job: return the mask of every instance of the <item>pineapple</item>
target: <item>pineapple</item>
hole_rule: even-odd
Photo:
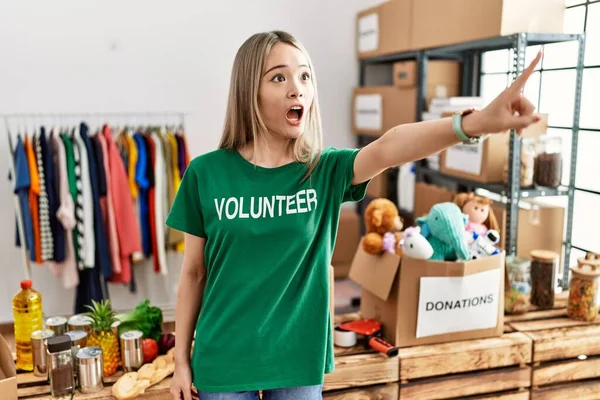
[[[120,362],[120,353],[118,340],[113,331],[111,325],[116,321],[115,313],[111,307],[110,300],[105,300],[98,302],[92,300],[92,306],[86,306],[92,311],[86,314],[92,319],[92,330],[88,338],[88,346],[98,346],[102,349],[103,355],[103,368],[104,376],[112,376],[116,371]]]

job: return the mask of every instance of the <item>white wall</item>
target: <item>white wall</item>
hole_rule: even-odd
[[[352,87],[358,83],[358,71],[354,53],[354,25],[356,11],[383,2],[379,0],[308,0],[297,2],[260,0],[250,1],[60,1],[4,1],[0,5],[0,113],[54,113],[182,111],[190,112],[185,121],[191,156],[213,150],[218,143],[226,102],[231,64],[237,49],[248,36],[257,31],[284,29],[296,35],[309,50],[317,72],[325,133],[325,145],[355,146],[350,130],[350,96]],[[6,160],[0,169],[0,255],[0,322],[12,320],[11,297],[19,290],[19,281],[24,277],[20,252],[14,245],[14,214],[11,187],[6,177]],[[124,288],[111,286],[111,296],[116,308],[130,308],[146,297],[158,305],[173,304],[181,257],[172,254],[169,258],[169,291],[165,289],[163,280],[152,273],[150,265],[137,266],[139,291],[135,297]],[[42,292],[46,314],[68,314],[72,312],[74,292],[62,290],[59,282],[43,267],[34,267],[34,286]],[[8,148],[3,123],[0,127],[0,159],[4,160]],[[44,122],[79,122],[65,119]],[[101,124],[103,120],[91,120],[92,124]],[[11,125],[16,128],[21,120]]]

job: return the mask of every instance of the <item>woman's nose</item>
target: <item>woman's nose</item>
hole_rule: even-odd
[[[288,98],[296,98],[301,97],[303,96],[302,89],[301,85],[297,82],[293,81],[290,86],[288,93]]]

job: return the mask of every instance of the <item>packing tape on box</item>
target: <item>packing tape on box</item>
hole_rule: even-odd
[[[334,330],[334,345],[341,347],[352,347],[356,345],[357,341],[357,336],[355,332],[344,330],[336,326]]]

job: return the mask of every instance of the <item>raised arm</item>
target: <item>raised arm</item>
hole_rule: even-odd
[[[389,168],[427,157],[460,142],[454,130],[451,117],[438,120],[420,122],[396,126],[379,138],[363,148],[355,158],[353,184],[358,184],[374,177]],[[535,108],[531,102],[521,94],[528,79],[534,71],[543,54],[541,50],[532,62],[515,81],[482,110],[474,112],[462,118],[462,131],[470,137],[478,137],[484,134],[491,134],[503,132],[509,129],[516,129],[519,135],[524,128],[539,120],[539,116],[533,114]]]

